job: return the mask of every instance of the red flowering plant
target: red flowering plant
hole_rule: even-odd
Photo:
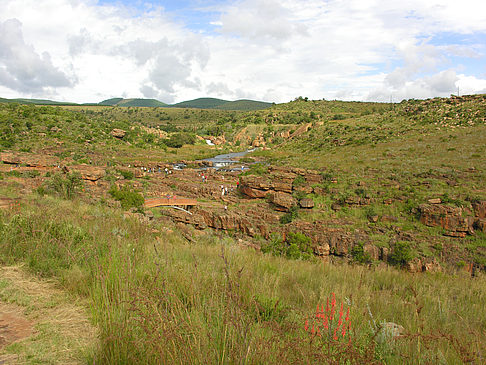
[[[346,308],[344,301],[337,305],[335,293],[331,293],[330,298],[327,298],[326,305],[318,305],[314,315],[312,317],[305,320],[304,329],[311,337],[311,341],[318,344],[329,356],[335,356],[345,351],[352,345],[350,329],[351,329],[350,306]]]

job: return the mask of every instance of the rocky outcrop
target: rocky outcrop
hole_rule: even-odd
[[[105,170],[102,168],[94,166],[82,164],[83,165],[70,166],[66,168],[68,172],[78,172],[83,180],[88,180],[94,182],[100,179],[105,176]]]
[[[125,137],[126,133],[127,132],[121,129],[114,129],[109,133],[114,137],[119,139],[123,139]]]
[[[12,153],[4,152],[0,154],[0,159],[3,163],[8,164],[21,164],[25,165],[29,167],[44,167],[53,166],[57,165],[57,159],[54,157],[46,155],[38,155],[19,153]]]
[[[472,203],[472,207],[475,215],[477,218],[482,219],[486,218],[486,201],[477,201]]]
[[[306,209],[312,209],[314,207],[314,203],[313,199],[307,198],[303,198],[305,199],[301,199],[299,202],[300,207]]]
[[[290,194],[285,193],[283,192],[277,191],[269,194],[270,201],[275,205],[275,209],[279,211],[283,211],[286,212],[290,211],[290,207],[291,208],[297,204],[297,200]]]
[[[268,169],[269,173],[263,176],[255,175],[240,176],[240,191],[244,194],[251,198],[262,198],[266,196],[269,191],[274,192],[281,192],[289,194],[295,191],[307,194],[313,191],[312,185],[322,182],[322,177],[321,173],[317,171],[294,168],[290,168],[270,166]],[[304,177],[305,184],[294,186],[293,183],[298,176]]]
[[[472,225],[474,220],[469,219],[462,216],[463,211],[462,208],[442,205],[423,204],[419,206],[420,222],[428,226],[439,226],[443,228],[447,231],[449,236],[456,237],[465,237],[467,233],[472,233]]]

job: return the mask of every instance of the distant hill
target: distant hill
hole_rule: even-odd
[[[192,100],[186,101],[171,105],[172,107],[183,108],[189,108],[210,109],[217,108],[222,105],[227,103],[230,102],[225,100],[214,98],[199,98]]]
[[[228,110],[238,110],[247,111],[265,109],[270,107],[274,104],[271,103],[258,101],[248,100],[238,100],[236,101],[228,102],[218,107],[217,109]]]
[[[76,103],[66,102],[59,102],[50,100],[38,99],[27,99],[23,98],[11,99],[0,98],[0,102],[5,103],[14,103],[25,104],[46,105],[77,105]]]
[[[124,100],[123,98],[112,98],[103,101],[98,104],[98,105],[107,106],[114,106],[118,104],[120,102]]]
[[[250,100],[244,100],[230,101],[214,98],[200,98],[192,100],[183,102],[172,105],[172,107],[183,108],[213,109],[230,110],[255,110],[264,109],[272,106],[272,103],[263,102]]]
[[[243,100],[231,101],[214,98],[202,98],[186,101],[171,105],[162,102],[155,99],[133,98],[129,99],[119,98],[112,98],[104,100],[98,103],[88,103],[80,104],[69,102],[61,102],[49,100],[37,99],[24,99],[26,98],[10,99],[0,98],[0,103],[17,103],[24,104],[47,105],[72,105],[95,106],[108,106],[131,107],[162,107],[185,108],[208,109],[225,110],[248,111],[264,109],[272,106],[272,103],[249,100]]]
[[[113,99],[108,99],[101,102],[97,105],[119,106],[122,107],[167,107],[168,105],[155,99],[150,99],[134,98],[130,99],[116,98],[111,98]]]

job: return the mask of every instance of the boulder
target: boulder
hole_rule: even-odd
[[[441,205],[430,205],[424,204],[419,206],[420,222],[428,226],[440,226],[450,232],[469,232],[471,231],[469,219],[462,217],[462,209],[458,207],[453,207]],[[463,236],[462,234],[458,236]]]
[[[102,168],[94,166],[83,164],[81,165],[72,166],[66,167],[66,168],[68,172],[71,171],[80,173],[82,180],[96,181],[105,176],[105,170]]]
[[[381,328],[377,335],[376,340],[380,343],[384,343],[389,342],[394,340],[398,337],[402,335],[405,331],[404,327],[398,324],[391,322],[386,322],[382,323]]]
[[[315,247],[314,249],[314,253],[319,256],[329,256],[330,251],[330,247],[328,243],[324,243],[320,245]]]
[[[387,215],[383,215],[380,220],[382,221],[380,222],[397,222],[398,220],[399,219],[393,216]]]
[[[428,272],[442,272],[442,268],[440,264],[434,259],[433,260],[426,262],[423,265],[423,271]]]
[[[283,192],[280,192],[276,191],[278,192],[273,192],[269,194],[270,200],[275,206],[275,209],[279,211],[283,211],[288,212],[292,206],[296,205],[297,202],[295,198],[291,195]]]
[[[314,203],[313,199],[308,198],[304,198],[299,201],[300,208],[311,209],[314,207]]]
[[[125,131],[121,129],[114,129],[109,133],[114,137],[120,139],[124,138],[125,134],[126,136],[126,131]]]
[[[414,258],[405,265],[406,269],[411,273],[415,273],[422,272],[422,263],[420,259],[418,258]]]
[[[477,201],[472,204],[473,209],[476,217],[482,219],[486,218],[486,201]]]
[[[474,223],[474,227],[475,229],[484,233],[486,233],[486,218],[478,218]]]
[[[250,198],[264,198],[268,192],[268,190],[264,190],[256,189],[246,185],[242,185],[239,187],[239,191],[245,195]]]
[[[365,244],[364,246],[363,244],[363,249],[364,253],[368,254],[372,260],[379,260],[380,256],[380,248],[372,244]]]

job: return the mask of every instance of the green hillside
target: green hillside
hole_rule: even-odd
[[[44,99],[32,99],[20,98],[12,99],[0,98],[0,102],[3,103],[16,103],[25,104],[46,105],[54,105],[52,106],[61,105],[77,105],[76,103],[68,102],[61,102]]]
[[[183,108],[192,108],[207,109],[218,108],[227,103],[229,103],[230,102],[225,100],[214,98],[200,98],[196,99],[182,102],[172,105],[172,107]]]
[[[120,102],[124,100],[123,98],[112,98],[103,101],[99,103],[99,105],[108,106],[114,106],[118,104]]]
[[[183,102],[172,105],[172,107],[183,108],[211,109],[230,110],[250,111],[264,109],[272,106],[272,103],[260,102],[261,101],[245,100],[230,101],[214,98],[200,98],[192,100]]]
[[[228,102],[219,106],[218,109],[227,110],[238,110],[247,111],[264,109],[268,108],[274,104],[270,103],[250,100],[236,100],[238,101]]]

